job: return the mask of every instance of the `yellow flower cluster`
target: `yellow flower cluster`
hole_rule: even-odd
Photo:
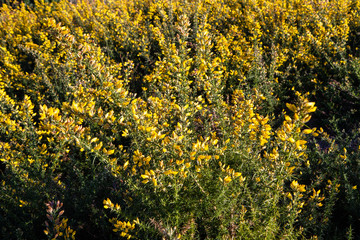
[[[120,236],[128,239],[132,238],[131,231],[135,229],[135,225],[138,224],[139,224],[139,219],[133,220],[131,224],[129,221],[120,221],[116,219],[118,218],[113,218],[109,220],[110,224],[111,222],[115,228],[112,230],[115,232],[119,232]],[[117,204],[114,205],[108,197],[107,199],[103,201],[104,207],[105,209],[109,209],[114,212],[119,213],[121,212],[121,207]]]

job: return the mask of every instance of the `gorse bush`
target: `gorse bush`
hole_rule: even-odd
[[[5,2],[0,9],[0,190],[0,239],[310,239],[355,239],[360,236],[359,155],[359,84],[360,70],[358,49],[360,24],[360,3],[356,1],[303,1],[213,0],[111,1],[65,1]]]

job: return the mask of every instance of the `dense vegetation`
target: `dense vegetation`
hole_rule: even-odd
[[[298,239],[360,239],[360,125],[360,0],[161,0],[53,1],[2,2],[0,13],[0,239]]]

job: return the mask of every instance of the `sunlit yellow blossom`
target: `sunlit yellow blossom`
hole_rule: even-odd
[[[114,207],[114,205],[108,197],[106,200],[103,200],[104,207],[105,209]]]
[[[232,181],[232,180],[230,176],[227,176],[222,180],[226,183],[228,183]]]
[[[171,170],[170,170],[168,170],[163,173],[166,175],[175,175],[179,172]]]
[[[305,186],[306,185],[302,185],[300,184],[295,180],[294,179],[290,185],[291,188],[296,191],[300,192],[304,192],[306,191]]]

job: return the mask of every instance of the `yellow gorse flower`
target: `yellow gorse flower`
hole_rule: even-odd
[[[290,187],[295,191],[300,192],[306,192],[305,185],[303,185],[299,184],[296,180],[293,180],[291,184],[290,183]]]

